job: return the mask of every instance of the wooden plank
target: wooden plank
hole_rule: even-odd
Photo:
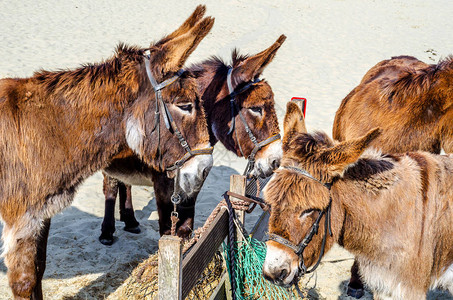
[[[159,300],[176,299],[181,299],[182,289],[182,247],[181,239],[178,237],[165,235],[160,238],[159,243],[158,266],[158,292]]]
[[[182,267],[183,277],[184,279],[182,283],[182,297],[185,298],[210,262],[223,241],[228,234],[228,212],[226,209],[222,209],[216,217],[211,225],[206,232],[190,251],[183,260]]]
[[[270,214],[269,211],[263,211],[263,212],[254,226],[251,233],[252,237],[258,240],[263,241],[265,237],[265,233],[267,232],[268,228]]]
[[[234,174],[236,175],[231,175],[230,180],[230,191],[241,195],[245,195],[246,186],[247,180],[246,182],[246,177],[242,175],[238,175]],[[245,216],[244,211],[236,211],[237,216],[238,214],[238,219],[240,220],[243,225],[244,223]],[[237,235],[237,240],[242,240],[242,238],[241,238]],[[236,198],[232,197],[231,196],[232,201],[234,199],[241,200]]]

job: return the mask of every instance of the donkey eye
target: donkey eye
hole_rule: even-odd
[[[181,109],[182,110],[190,113],[192,110],[192,104],[188,103],[190,104],[183,104],[177,105],[179,109]]]
[[[307,215],[313,212],[315,210],[312,208],[310,208],[305,210],[301,213],[300,217],[302,217]]]
[[[253,113],[262,115],[262,108],[260,107],[250,107],[249,110]]]

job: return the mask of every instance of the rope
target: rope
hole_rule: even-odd
[[[232,291],[232,300],[236,300],[236,282],[235,278],[236,270],[235,272],[236,263],[236,259],[235,246],[236,242],[235,229],[234,217],[235,213],[231,201],[226,191],[224,195],[223,195],[228,207],[229,213],[229,230],[228,235],[230,258],[230,280]]]

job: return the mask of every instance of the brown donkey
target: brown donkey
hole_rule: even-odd
[[[371,144],[389,153],[400,153],[421,150],[439,154],[442,148],[447,154],[453,152],[453,83],[453,57],[448,58],[435,65],[429,65],[422,62],[413,57],[401,56],[380,62],[366,73],[359,85],[344,98],[336,114],[333,127],[333,138],[340,141],[358,137],[365,134],[369,130],[378,126],[382,129],[382,134]]]
[[[0,80],[0,130],[2,138],[0,144],[0,213],[4,226],[2,234],[5,262],[8,269],[8,279],[15,299],[42,299],[41,283],[46,261],[46,247],[50,224],[50,218],[71,203],[77,188],[86,178],[98,170],[106,168],[114,157],[126,149],[132,149],[145,162],[157,170],[167,169],[187,152],[171,132],[179,132],[193,150],[209,147],[209,137],[195,79],[190,72],[175,75],[190,54],[212,28],[214,20],[208,17],[201,20],[205,7],[199,7],[180,29],[155,44],[148,51],[120,44],[113,57],[100,64],[90,64],[75,70],[52,72],[42,71],[29,78],[10,78]],[[182,190],[198,189],[212,163],[212,155],[199,155],[190,159],[178,170]],[[172,131],[165,128],[167,120]],[[161,117],[157,119],[156,112],[160,112]]]
[[[195,74],[207,118],[211,145],[215,145],[219,141],[229,150],[239,156],[248,157],[255,150],[254,159],[256,160],[251,171],[251,176],[269,176],[275,168],[279,165],[281,157],[281,143],[278,137],[279,131],[278,122],[274,106],[274,99],[272,90],[267,82],[257,79],[265,68],[271,61],[286,38],[283,34],[276,42],[267,49],[253,56],[239,56],[236,50],[232,55],[232,66],[228,66],[221,60],[217,58],[212,58],[191,67],[189,71]],[[135,156],[131,155],[120,159],[114,160],[110,166],[104,170],[104,193],[106,198],[105,215],[99,239],[103,244],[110,245],[114,242],[115,221],[114,216],[115,201],[118,193],[120,200],[120,211],[121,221],[125,222],[125,230],[135,233],[140,233],[139,224],[134,215],[131,196],[131,185],[154,185],[159,218],[159,224],[160,234],[169,234],[171,224],[170,217],[173,207],[170,200],[173,193],[173,179],[167,177],[164,172],[157,172],[148,168]],[[177,225],[177,234],[185,238],[192,232],[195,203],[199,191],[197,190],[177,206],[179,221]],[[249,128],[256,142],[253,142],[247,128]],[[228,87],[228,76],[231,76],[231,88]],[[237,93],[233,98],[232,91]],[[256,147],[258,142],[262,148]]]
[[[364,281],[372,290],[376,299],[425,299],[427,289],[441,286],[453,293],[453,243],[452,237],[453,199],[453,157],[420,152],[392,155],[383,155],[372,149],[366,150],[379,136],[380,130],[374,129],[362,137],[334,144],[324,133],[306,134],[302,113],[296,105],[290,103],[285,117],[282,166],[267,186],[265,193],[266,201],[272,206],[269,225],[270,239],[267,243],[267,253],[263,268],[263,276],[280,285],[289,285],[297,282],[299,277],[313,270],[306,270],[311,266],[316,267],[324,252],[329,250],[335,242],[356,255]]]
[[[439,154],[442,148],[446,153],[453,153],[453,86],[450,82],[453,78],[453,57],[448,58],[435,65],[429,65],[422,62],[413,57],[399,56],[379,63],[368,71],[360,83],[342,102],[336,114],[333,129],[333,138],[340,141],[356,138],[363,135],[369,130],[375,127],[380,127],[383,133],[371,144],[386,153],[403,153],[409,151],[423,150]],[[357,273],[357,261],[352,268],[352,274],[347,293],[358,298],[363,294],[363,286]]]

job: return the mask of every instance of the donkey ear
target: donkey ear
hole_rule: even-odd
[[[305,124],[304,116],[303,115],[302,110],[299,105],[292,101],[287,102],[287,109],[286,114],[284,118],[284,125],[283,123],[284,131],[284,135],[282,141],[283,146],[286,147],[293,136],[298,133],[305,133],[307,132]]]
[[[233,88],[236,88],[239,84],[244,82],[248,82],[259,76],[267,65],[272,61],[277,51],[281,46],[286,39],[286,35],[281,35],[274,44],[265,50],[253,56],[249,57],[242,62],[236,67],[232,71],[232,80]]]
[[[186,32],[181,35],[175,37],[162,44],[159,51],[162,53],[163,67],[162,69],[163,73],[175,72],[182,67],[189,56],[196,48],[201,41],[209,32],[213,26],[215,18],[207,17],[197,23]],[[192,19],[185,22],[188,23],[192,23]]]
[[[188,19],[176,30],[174,32],[163,38],[158,42],[154,45],[158,47],[171,40],[186,33],[198,23],[202,18],[206,11],[206,6],[204,5],[198,5],[194,11]]]
[[[328,149],[323,153],[321,155],[320,159],[325,162],[329,166],[329,170],[333,176],[340,175],[340,177],[349,165],[356,162],[364,151],[370,144],[374,140],[381,134],[382,130],[379,128],[374,128],[368,132],[365,136],[340,143],[333,147]]]

